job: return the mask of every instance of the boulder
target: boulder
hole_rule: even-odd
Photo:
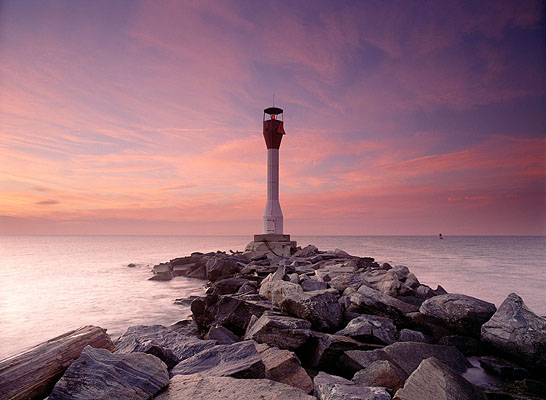
[[[196,268],[188,272],[186,276],[190,278],[200,279],[202,280],[207,279],[206,272],[206,266],[204,265],[196,265]]]
[[[202,331],[207,331],[211,326],[218,325],[222,325],[238,336],[244,335],[248,324],[253,315],[259,317],[266,311],[272,309],[272,303],[257,295],[224,295],[202,299],[198,302],[194,301],[191,307],[194,319]]]
[[[398,367],[399,366],[409,375],[415,370],[424,359],[434,357],[448,365],[454,370],[459,373],[465,372],[467,368],[472,367],[468,360],[454,347],[415,342],[397,342],[382,349]]]
[[[308,292],[309,291],[321,290],[328,289],[329,287],[328,283],[322,281],[318,281],[314,279],[306,279],[301,282],[301,286],[303,290],[304,291]]]
[[[527,370],[515,364],[499,358],[491,356],[485,356],[478,359],[481,367],[486,371],[493,374],[498,376],[503,379],[517,380],[525,378],[528,374]]]
[[[226,328],[220,325],[216,326],[212,326],[207,333],[204,338],[205,339],[214,340],[218,342],[218,344],[227,345],[232,344],[238,341],[239,337],[234,334]]]
[[[410,324],[410,319],[405,315],[403,310],[398,305],[394,305],[391,301],[400,301],[383,294],[374,289],[368,288],[371,292],[364,294],[360,290],[365,286],[362,286],[359,291],[348,295],[346,311],[352,313],[375,315],[391,319],[396,326],[405,326]],[[411,305],[401,302],[405,306],[413,307]]]
[[[273,305],[278,305],[289,295],[297,293],[302,293],[303,291],[302,287],[298,284],[282,280],[270,280],[266,282],[262,282],[259,292],[260,295],[272,301]]]
[[[96,326],[87,326],[73,330],[54,338],[46,341],[22,352],[4,359],[0,361],[0,399],[10,399],[14,400],[25,399],[41,399],[47,396],[55,384],[73,361],[79,358],[84,348],[89,345],[96,348],[102,348],[113,350],[114,346],[106,330]]]
[[[282,350],[276,347],[270,347],[266,345],[256,347],[260,355],[265,366],[265,377],[272,380],[302,389],[304,392],[309,393],[313,391],[313,382],[301,364],[298,358],[293,352],[286,350]]]
[[[393,297],[384,294],[365,285],[359,286],[358,293],[390,306],[400,309],[404,313],[408,313],[418,311],[419,308],[415,306],[401,301]]]
[[[379,345],[365,344],[345,336],[313,332],[311,337],[301,353],[308,357],[307,361],[310,366],[320,369],[332,370],[338,366],[338,360],[345,351],[352,350],[365,350],[376,349]]]
[[[421,332],[409,329],[402,329],[400,332],[399,337],[399,341],[402,342],[427,342],[425,335]]]
[[[230,277],[240,270],[236,260],[226,257],[215,255],[207,260],[205,270],[206,278],[212,282],[216,282],[215,281],[225,277]]]
[[[424,302],[419,310],[422,314],[434,317],[444,322],[447,327],[466,336],[480,337],[480,329],[483,324],[489,320],[496,310],[495,305],[473,297],[460,294],[445,294],[432,297]]]
[[[154,275],[165,272],[169,272],[172,271],[172,268],[170,264],[168,263],[161,263],[157,265],[154,265],[152,270]]]
[[[187,336],[198,337],[200,333],[197,325],[194,320],[190,319],[186,319],[177,322],[168,327],[170,329],[182,335]]]
[[[397,391],[393,399],[396,400],[428,400],[433,399],[456,400],[485,400],[483,394],[473,385],[457,373],[435,358],[429,358],[422,361],[414,372],[407,379],[403,388]]]
[[[336,290],[332,289],[300,293],[293,293],[285,297],[280,304],[281,310],[290,314],[310,321],[314,329],[321,331],[333,331],[342,323],[342,310],[338,300],[338,295]]]
[[[466,356],[477,355],[482,354],[484,345],[477,339],[469,337],[456,335],[449,335],[441,338],[437,343],[438,344],[446,346],[455,346],[460,352]]]
[[[294,351],[302,346],[306,342],[310,335],[311,323],[306,320],[283,315],[278,313],[265,312],[249,329],[245,336],[245,339],[252,339],[259,343],[265,343],[271,346]]]
[[[394,364],[394,361],[381,349],[375,349],[373,350],[352,350],[346,351],[341,355],[339,359],[339,364],[344,367],[342,368],[350,374],[353,374],[361,369],[369,367],[373,362],[380,360],[385,360],[389,361]]]
[[[344,335],[363,342],[372,343],[377,343],[390,344],[396,342],[396,328],[390,319],[371,315],[362,315],[350,321],[345,328],[337,333],[337,335]]]
[[[279,400],[283,399],[300,400],[316,400],[315,397],[306,394],[303,390],[267,379],[237,379],[229,377],[220,377],[201,374],[194,374],[192,375],[178,375],[172,378],[166,391],[155,398],[157,400],[183,400],[187,399],[226,400]]]
[[[496,349],[513,356],[528,365],[537,367],[542,370],[546,369],[546,318],[538,316],[529,309],[525,304],[522,298],[512,292],[504,301],[496,312],[489,321],[484,324],[481,329],[481,339]]]
[[[172,271],[168,270],[168,271],[159,272],[157,273],[153,276],[148,279],[148,280],[153,281],[167,281],[172,280],[173,276],[173,275]]]
[[[87,345],[78,360],[73,362],[55,386],[49,397],[50,400],[65,399],[148,399],[157,393],[169,384],[169,377],[166,365],[155,356],[141,353],[123,354],[114,354],[104,349],[95,349]]]
[[[214,294],[221,295],[228,294],[237,293],[240,288],[245,284],[252,285],[256,285],[256,283],[247,279],[239,278],[226,278],[215,281],[209,290]]]
[[[305,247],[295,252],[296,253],[292,256],[295,258],[306,258],[315,256],[318,252],[318,248],[313,245],[309,245]]]
[[[230,376],[236,378],[265,378],[265,367],[260,356],[257,351],[254,342],[250,341],[233,343],[232,345],[219,345],[201,352],[179,363],[176,367],[171,370],[171,375],[188,375],[198,373],[203,373],[212,376]]]
[[[128,328],[124,334],[115,341],[115,354],[124,354],[138,352],[146,352],[157,356],[163,359],[169,365],[175,364],[204,350],[211,348],[218,343],[214,340],[202,340],[192,337],[185,336],[173,330],[161,325],[153,325],[149,326],[141,325],[137,325]]]
[[[394,391],[394,392],[401,388],[408,376],[401,368],[386,360],[376,360],[366,368],[359,371],[355,374],[352,380],[353,382],[361,384],[365,386],[374,386],[385,387]]]
[[[320,372],[314,379],[314,394],[318,400],[390,400],[391,397],[385,388],[377,387],[368,387],[357,384],[351,381],[338,376],[328,374],[324,372]]]

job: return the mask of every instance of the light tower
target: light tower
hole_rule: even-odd
[[[276,107],[269,107],[264,110],[263,119],[263,135],[266,143],[267,151],[267,199],[263,219],[262,230],[263,234],[283,234],[283,216],[279,201],[279,150],[282,138],[285,133],[283,125],[283,109]]]
[[[254,235],[254,240],[248,244],[245,251],[252,257],[261,254],[265,254],[269,257],[289,257],[295,250],[297,245],[295,241],[291,241],[289,235],[283,233],[283,216],[279,201],[279,150],[282,139],[285,134],[283,120],[283,109],[276,107],[269,107],[264,110],[263,117],[263,135],[266,143],[267,151],[267,197],[265,209],[262,221],[262,234],[258,234]]]

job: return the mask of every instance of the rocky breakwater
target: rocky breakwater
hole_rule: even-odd
[[[100,399],[132,398],[185,399],[352,399],[399,400],[528,399],[544,398],[546,319],[534,314],[517,295],[511,293],[498,310],[493,304],[461,294],[449,294],[440,286],[435,289],[421,283],[407,267],[378,263],[373,258],[352,256],[341,250],[319,251],[314,245],[296,250],[290,257],[277,257],[271,254],[217,253],[196,253],[153,267],[155,280],[184,276],[208,280],[205,296],[191,298],[192,319],[181,321],[171,326],[133,326],[105,350],[86,346],[78,358],[73,357],[62,377],[52,377],[48,385],[53,388],[49,398]],[[484,386],[474,377],[485,370],[495,375],[497,384]],[[1,362],[0,374],[10,370],[6,367]]]

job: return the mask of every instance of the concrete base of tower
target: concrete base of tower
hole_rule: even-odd
[[[283,257],[288,258],[296,251],[297,243],[298,242],[290,240],[290,235],[284,234],[256,234],[253,241],[248,244],[245,249],[245,255],[250,258],[257,256],[264,255],[264,254],[269,258]]]

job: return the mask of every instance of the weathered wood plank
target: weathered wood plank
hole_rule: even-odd
[[[0,400],[11,399],[41,399],[48,395],[57,381],[72,362],[79,357],[86,344],[96,348],[114,349],[114,345],[104,329],[94,326],[86,326],[49,340],[18,354],[0,361]]]

